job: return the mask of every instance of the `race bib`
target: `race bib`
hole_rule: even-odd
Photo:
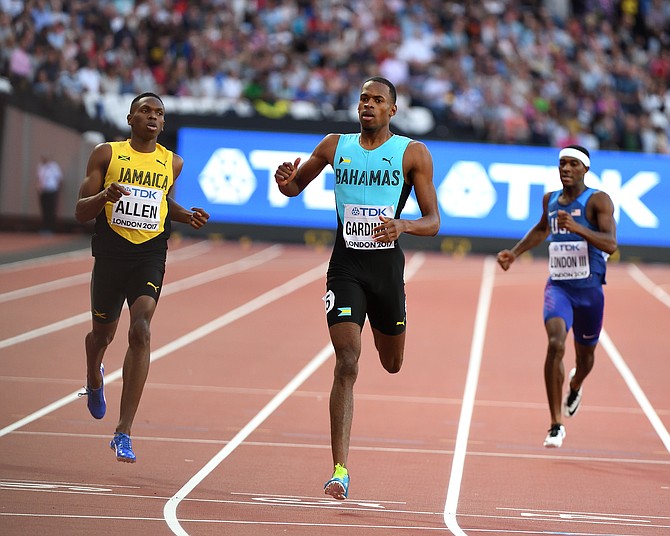
[[[395,213],[393,206],[376,206],[352,204],[344,204],[344,211],[343,235],[346,247],[354,249],[369,250],[390,249],[395,247],[395,242],[376,242],[372,237],[373,233],[373,229],[381,224],[380,216],[393,218]]]
[[[132,229],[155,231],[159,229],[160,221],[160,209],[164,194],[163,190],[149,188],[138,186],[125,187],[130,193],[130,195],[125,195],[113,205],[112,212],[111,224],[121,227]]]
[[[567,241],[551,242],[549,246],[549,266],[550,278],[553,280],[568,280],[583,279],[589,277],[590,273],[590,268],[587,242],[583,240],[581,241]]]

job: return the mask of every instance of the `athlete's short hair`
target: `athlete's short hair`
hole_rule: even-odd
[[[369,82],[376,82],[385,85],[389,88],[390,97],[391,97],[392,104],[395,104],[397,99],[397,92],[394,84],[387,79],[379,76],[376,76],[369,78],[365,81],[363,85]]]
[[[132,101],[130,106],[130,110],[132,113],[132,111],[139,101],[143,98],[148,97],[152,97],[158,99],[164,107],[164,104],[161,98],[156,94],[152,92],[143,92],[135,97]]]

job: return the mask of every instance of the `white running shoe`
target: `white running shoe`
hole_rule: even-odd
[[[566,435],[565,427],[563,425],[555,424],[550,428],[546,437],[544,441],[544,446],[548,448],[560,448]]]
[[[582,386],[576,392],[570,387],[570,383],[576,373],[576,369],[574,368],[569,372],[568,388],[563,404],[563,414],[567,417],[571,417],[575,415],[579,408],[582,397]]]

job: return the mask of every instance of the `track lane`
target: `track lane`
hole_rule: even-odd
[[[325,363],[182,502],[177,513],[188,534],[273,534],[282,529],[294,534],[335,534],[361,527],[376,533],[447,532],[442,519],[471,341],[482,259],[455,259],[431,254],[408,286],[409,325],[406,363],[398,376],[383,373],[366,335],[352,440],[352,500],[334,504],[319,493],[329,466],[327,399],[333,367]],[[19,484],[33,476],[45,486],[94,485],[91,474],[108,475],[102,482],[113,492],[7,489],[0,486],[1,500],[27,515],[0,516],[0,525],[84,534],[103,520],[106,529],[156,533],[165,529],[162,508],[176,490],[234,436],[328,340],[320,300],[324,280],[318,280],[154,363],[136,425],[141,464],[116,464],[106,446],[116,415],[120,383],[109,384],[110,414],[101,422],[90,420],[83,404],[70,404],[32,424],[0,438],[0,448],[14,453],[2,474]],[[525,306],[517,290],[502,296],[503,312],[491,313],[466,461],[457,518],[464,532],[486,529],[541,532],[554,529],[585,534],[662,534],[669,524],[659,515],[667,456],[648,423],[642,435],[620,440],[620,428],[630,430],[646,419],[608,358],[600,354],[583,410],[570,423],[564,451],[548,454],[541,446],[547,414],[540,377],[545,341],[540,317],[544,263],[528,263],[518,279],[526,279],[534,303]],[[236,277],[191,288],[162,301],[153,326],[156,350],[252,295],[328,258],[327,253],[296,248],[271,263]],[[22,387],[40,384],[39,397],[53,401],[56,392],[68,392],[81,376],[83,327],[36,339],[62,346],[59,360],[45,361],[28,342],[0,351],[0,359],[16,360]],[[611,301],[652,310],[630,276],[614,267],[607,290],[606,330],[626,358],[631,320],[621,319],[621,330],[610,325]],[[627,482],[648,507],[639,511],[596,509],[599,488],[609,495],[606,478]],[[578,489],[579,500],[590,508],[568,510],[546,490],[546,474],[565,486],[575,472],[588,475],[589,491]],[[235,250],[239,258],[247,253],[234,245],[220,244],[207,254],[167,268],[175,282],[218,264],[224,250]],[[627,361],[663,420],[664,390],[653,387],[657,365],[641,357]],[[528,324],[528,340],[516,353],[510,354],[510,330]],[[496,274],[493,307],[505,286],[513,286],[507,275]],[[300,318],[302,335],[296,338],[285,326],[286,318]],[[36,401],[14,394],[21,403],[12,410],[16,416]],[[612,414],[620,423],[601,433],[600,427]],[[642,268],[663,285],[664,270]],[[29,379],[27,372],[38,362],[41,378]],[[18,382],[3,371],[1,380],[6,387]],[[88,288],[84,289],[76,300],[86,304]],[[102,512],[100,519],[90,513],[92,504]],[[500,505],[500,489],[510,500]],[[616,504],[624,493],[611,493]],[[109,356],[119,366],[122,355]]]

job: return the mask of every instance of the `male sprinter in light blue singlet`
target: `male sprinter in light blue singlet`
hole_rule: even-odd
[[[329,265],[324,299],[330,336],[335,350],[336,362],[330,400],[331,446],[335,468],[332,477],[324,486],[325,493],[341,500],[347,497],[350,480],[347,465],[353,410],[353,387],[357,376],[361,345],[361,333],[367,315],[382,366],[390,373],[397,373],[401,367],[404,353],[406,320],[404,282],[404,255],[397,242],[401,233],[425,236],[435,236],[441,224],[433,178],[433,159],[424,144],[392,133],[389,124],[396,111],[396,88],[385,78],[373,77],[362,85],[358,107],[361,132],[356,134],[329,134],[317,145],[307,161],[299,167],[300,158],[280,165],[274,174],[281,193],[290,197],[296,196],[330,164],[335,174],[335,197],[338,219],[337,235]],[[401,212],[413,186],[422,216],[414,220],[400,219]]]
[[[593,368],[595,350],[602,326],[604,307],[603,285],[605,284],[606,259],[617,250],[616,226],[613,214],[613,204],[607,193],[586,187],[584,177],[590,166],[590,155],[587,149],[577,145],[570,145],[559,152],[559,169],[563,190],[546,193],[543,198],[543,212],[539,221],[512,249],[499,252],[496,260],[505,271],[518,256],[541,243],[549,236],[549,278],[546,284],[544,299],[544,319],[548,340],[548,346],[544,368],[545,383],[551,417],[551,425],[543,445],[549,448],[561,448],[566,432],[562,422],[561,407],[564,416],[571,417],[577,412],[582,398],[582,383]],[[573,331],[576,359],[576,367],[569,373],[567,393],[562,402],[564,375],[563,359],[567,334],[571,327]]]

